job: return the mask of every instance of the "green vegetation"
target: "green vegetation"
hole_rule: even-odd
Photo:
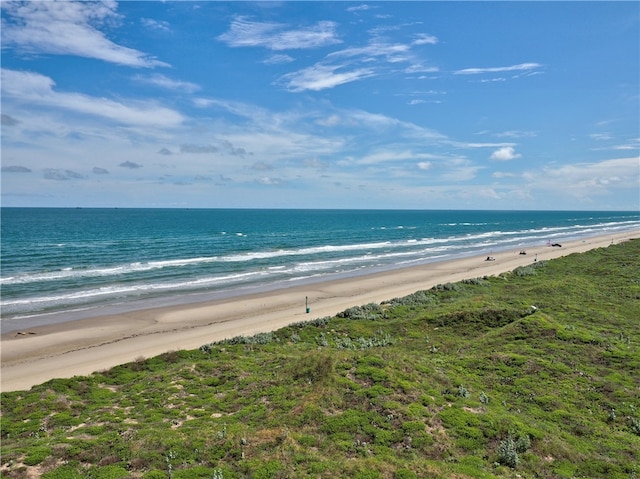
[[[288,478],[569,478],[578,477],[632,479],[640,472],[640,239],[519,269],[511,273],[444,285],[383,303],[351,308],[336,317],[295,324],[274,332],[203,345],[197,350],[172,352],[88,376],[53,380],[26,391],[1,394],[2,477],[171,479]]]

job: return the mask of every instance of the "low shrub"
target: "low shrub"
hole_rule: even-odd
[[[372,320],[384,319],[386,316],[382,307],[376,303],[370,303],[362,306],[355,306],[337,314],[337,317],[342,318],[356,320]]]
[[[514,468],[519,464],[520,460],[519,454],[526,452],[531,446],[531,441],[529,435],[520,435],[516,438],[510,433],[506,438],[501,441],[497,450],[498,462],[501,464]]]
[[[395,472],[394,479],[416,479],[417,477],[416,473],[407,469],[399,469]]]
[[[518,465],[520,461],[516,446],[516,442],[510,434],[509,436],[501,441],[499,446],[497,450],[497,459],[498,463],[514,468]]]
[[[214,344],[221,344],[234,345],[238,344],[249,345],[264,345],[269,344],[273,342],[279,342],[279,338],[272,332],[264,332],[262,333],[258,333],[252,336],[246,336],[242,335],[220,341]],[[206,350],[206,346],[201,346],[201,351],[204,347]]]
[[[92,468],[87,474],[87,479],[120,479],[127,478],[130,476],[127,470],[119,466],[112,465],[108,465],[108,466]]]
[[[388,305],[392,308],[403,306],[411,308],[424,307],[428,305],[436,303],[436,297],[427,291],[422,290],[400,298],[394,298],[381,304]]]
[[[531,276],[536,274],[535,267],[532,265],[526,265],[528,266],[523,266],[517,267],[514,271],[513,269],[513,274],[518,277]]]
[[[462,290],[462,287],[460,283],[446,283],[444,284],[439,284],[432,287],[432,290],[437,291],[457,292]]]
[[[327,316],[306,321],[302,321],[291,323],[289,327],[297,329],[303,329],[308,326],[312,326],[318,328],[326,326],[334,318]]]
[[[82,475],[74,468],[68,465],[64,465],[42,475],[42,479],[84,479]]]
[[[35,447],[30,449],[26,457],[23,462],[29,466],[33,466],[39,464],[51,455],[51,448],[47,447]]]
[[[485,286],[489,284],[491,284],[487,281],[486,277],[480,278],[481,277],[477,277],[475,278],[465,279],[461,281],[464,284],[474,285],[481,286]]]

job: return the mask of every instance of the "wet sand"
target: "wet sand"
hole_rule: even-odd
[[[640,230],[612,235],[600,236],[562,243],[562,248],[543,245],[527,248],[526,256],[515,250],[493,253],[494,261],[486,261],[486,256],[475,256],[372,274],[288,288],[207,302],[141,310],[122,314],[109,315],[10,332],[1,336],[0,391],[24,390],[51,379],[84,375],[138,359],[151,357],[168,351],[197,348],[204,344],[240,335],[249,335],[278,329],[294,322],[334,315],[350,307],[404,296],[439,284],[477,277],[496,275],[533,262],[536,257],[541,261],[606,246],[633,238],[640,238]],[[306,313],[305,297],[311,312]]]

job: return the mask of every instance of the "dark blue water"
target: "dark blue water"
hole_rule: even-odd
[[[283,287],[332,277],[354,275],[474,254],[485,254],[501,250],[640,228],[640,214],[633,212],[440,211],[296,210],[235,210],[2,208],[1,213],[1,302],[3,326],[26,318],[59,312],[82,311],[88,314],[107,305],[125,308],[140,300],[150,304],[169,303],[194,298],[205,299],[238,290]]]

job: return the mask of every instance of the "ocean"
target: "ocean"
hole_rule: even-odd
[[[636,212],[359,210],[177,209],[111,209],[1,208],[0,324],[3,332],[20,328],[142,308],[200,301],[330,279],[410,266],[460,257],[562,241],[595,235],[640,229],[640,215]]]

